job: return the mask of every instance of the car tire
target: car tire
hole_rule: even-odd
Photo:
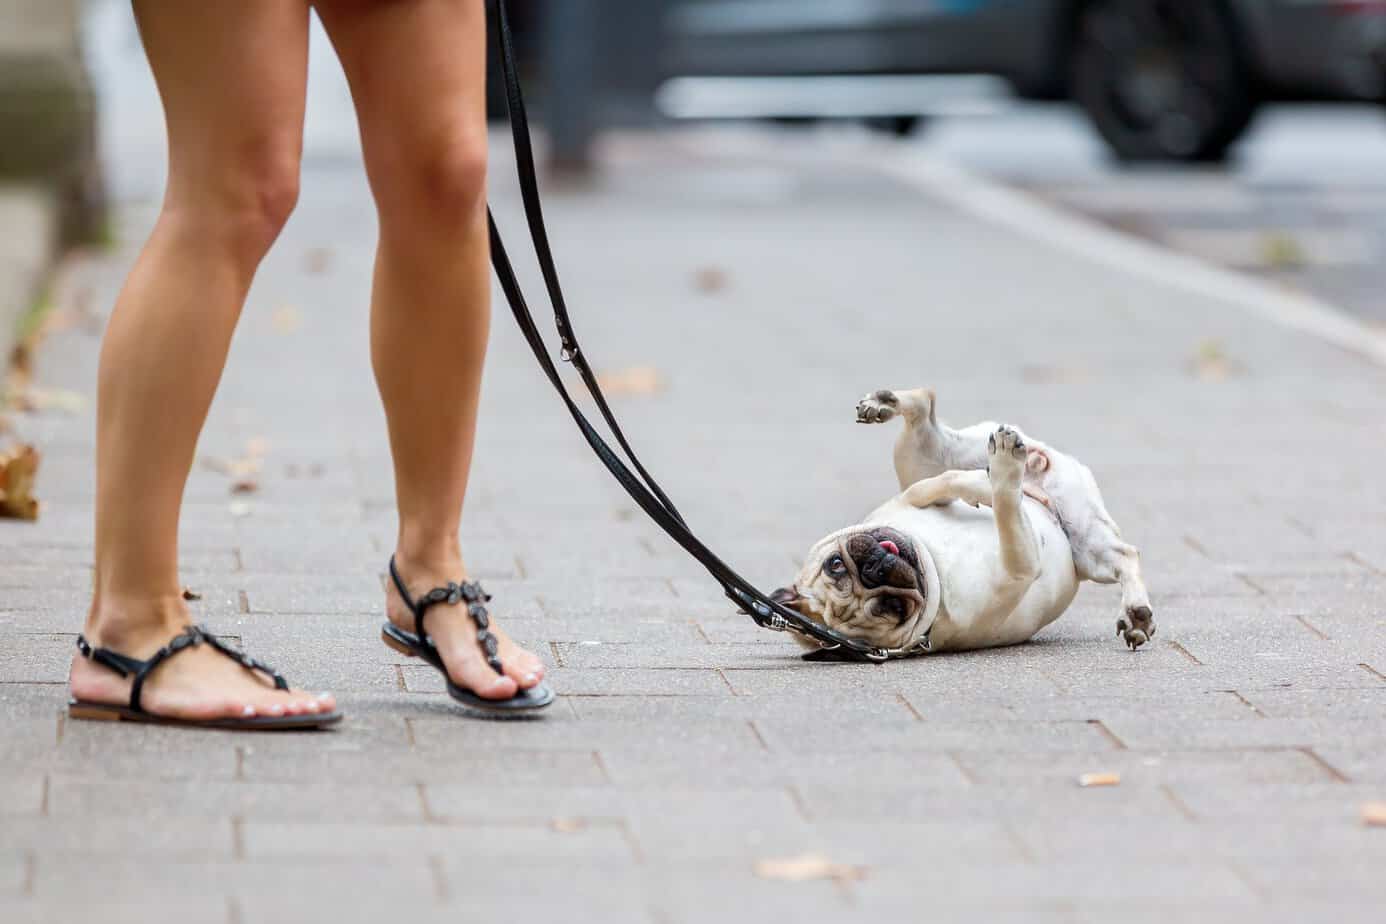
[[[1071,82],[1072,94],[1118,157],[1127,160],[1208,161],[1221,159],[1251,121],[1257,102],[1254,83],[1246,63],[1236,24],[1224,4],[1216,0],[1188,3],[1183,0],[1091,0],[1080,9],[1074,24]]]
[[[921,128],[925,120],[921,115],[902,115],[898,116],[868,117],[862,122],[873,131],[901,138],[905,138],[917,133]]]

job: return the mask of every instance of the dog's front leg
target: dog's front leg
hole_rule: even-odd
[[[1022,481],[1025,469],[1027,449],[1019,432],[1002,424],[988,439],[988,475],[992,493],[992,504],[998,535],[1002,580],[1009,588],[1017,585],[1022,593],[1040,574],[1039,546],[1030,522],[1023,511]]]

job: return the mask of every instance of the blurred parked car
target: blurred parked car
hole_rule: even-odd
[[[1289,99],[1386,100],[1386,0],[509,0],[523,72],[559,151],[576,160],[600,126],[649,122],[658,108],[677,118],[861,118],[902,132],[930,113],[984,111],[1011,96],[1077,101],[1118,156],[1129,159],[1209,160],[1221,157],[1263,101]],[[491,110],[503,113],[503,93],[492,69]]]
[[[1218,159],[1246,127],[1260,101],[1287,98],[1382,100],[1386,95],[1386,0],[668,0],[662,63],[667,76],[788,76],[888,74],[986,74],[1006,78],[1023,97],[1071,98],[1082,106],[1113,150],[1124,159]],[[911,113],[901,112],[895,124],[906,127]]]

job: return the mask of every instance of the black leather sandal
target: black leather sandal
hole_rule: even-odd
[[[125,677],[134,676],[128,706],[69,700],[69,716],[76,719],[119,721],[237,730],[279,730],[319,728],[337,723],[344,717],[339,711],[298,715],[241,717],[198,720],[164,716],[148,712],[141,707],[142,689],[149,676],[164,662],[181,652],[204,644],[234,660],[247,670],[256,671],[273,681],[277,690],[289,690],[289,685],[284,678],[267,665],[237,650],[201,626],[191,625],[147,660],[140,660],[103,648],[93,648],[82,635],[78,635],[77,648],[84,657]]]
[[[401,598],[415,618],[415,633],[408,632],[387,621],[382,628],[382,640],[392,649],[408,656],[421,658],[443,674],[449,694],[461,704],[494,717],[517,717],[534,714],[550,705],[555,699],[554,690],[542,683],[527,689],[519,689],[514,696],[503,700],[483,698],[473,691],[453,682],[436,647],[425,631],[424,620],[427,609],[434,604],[445,603],[455,605],[465,601],[467,612],[477,627],[476,639],[484,654],[488,664],[498,675],[503,674],[503,666],[497,654],[497,639],[489,630],[489,614],[484,604],[491,599],[477,582],[449,583],[445,586],[434,588],[416,600],[411,599],[392,555],[389,564],[390,575]]]

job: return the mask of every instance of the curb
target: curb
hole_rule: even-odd
[[[952,162],[920,151],[879,148],[861,158],[874,168],[972,216],[1117,271],[1161,286],[1233,305],[1258,318],[1313,336],[1386,368],[1386,336],[1347,312],[1307,293],[1291,291],[1112,228],[1086,216],[1044,202],[1038,198],[969,171]]]

